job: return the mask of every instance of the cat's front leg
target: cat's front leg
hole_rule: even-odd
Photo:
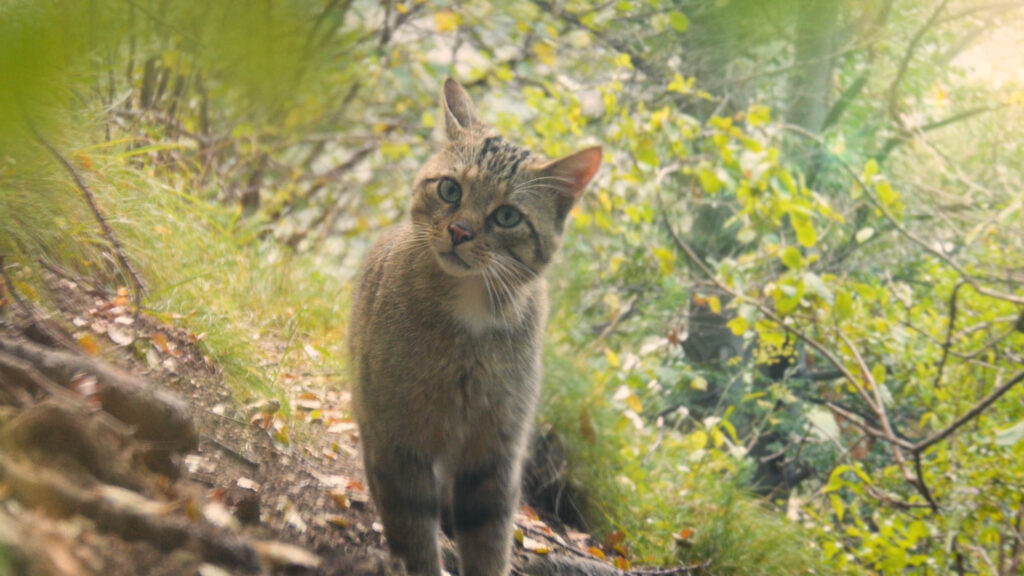
[[[461,562],[460,576],[504,576],[508,573],[512,539],[512,517],[518,504],[521,478],[521,467],[518,455],[510,454],[490,461],[486,464],[467,467],[456,475],[454,485],[454,525]]]
[[[383,522],[385,534],[392,554],[402,559],[409,573],[419,576],[438,576],[442,575],[438,537],[440,506],[439,490],[431,461],[418,455],[411,451],[392,446],[377,446],[364,452],[366,469],[372,494]]]

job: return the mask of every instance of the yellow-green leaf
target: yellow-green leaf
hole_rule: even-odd
[[[455,30],[459,25],[461,21],[460,15],[452,11],[442,11],[434,13],[435,24],[437,32],[443,33]]]
[[[674,29],[680,32],[685,32],[689,26],[689,20],[685,13],[677,11],[671,11],[669,14],[669,21]]]
[[[761,105],[752,105],[748,110],[746,117],[748,124],[754,127],[764,125],[769,123],[771,118],[771,111],[769,107]]]
[[[794,247],[787,247],[782,253],[780,257],[783,263],[790,269],[800,269],[803,265],[803,258],[798,249]]]
[[[739,316],[727,322],[727,327],[731,330],[734,335],[739,336],[743,335],[749,329],[749,324],[745,318]]]
[[[630,409],[637,413],[642,413],[643,409],[642,403],[637,395],[633,393],[626,397],[625,402]]]

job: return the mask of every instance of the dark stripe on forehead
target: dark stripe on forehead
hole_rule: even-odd
[[[484,163],[488,155],[497,150],[502,142],[503,139],[500,135],[487,138],[483,141],[482,147],[477,159],[477,163],[481,168],[484,167]]]
[[[519,166],[521,162],[527,158],[530,154],[529,150],[524,149],[520,151],[518,156],[511,165],[508,176],[510,178],[514,177],[516,174]]]

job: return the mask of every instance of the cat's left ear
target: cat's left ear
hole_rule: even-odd
[[[549,182],[557,187],[557,216],[559,220],[563,220],[584,191],[585,187],[591,180],[599,168],[602,157],[602,147],[596,146],[582,150],[546,164],[539,171],[542,176],[555,179]]]
[[[465,89],[455,80],[449,77],[444,82],[441,98],[441,103],[445,119],[445,130],[449,140],[458,140],[464,137],[465,133],[469,131],[474,127],[481,124],[477,116],[473,103]]]

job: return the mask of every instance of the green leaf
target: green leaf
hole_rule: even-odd
[[[1022,440],[1024,440],[1024,420],[1010,427],[1000,430],[996,432],[995,443],[998,446],[1005,447],[1014,446]]]
[[[653,247],[651,250],[658,262],[661,271],[663,275],[670,275],[673,271],[675,259],[675,255],[671,250],[661,247]]]
[[[734,335],[739,336],[743,335],[748,329],[749,325],[746,319],[740,316],[739,316],[727,322],[727,327],[731,330]]]
[[[840,522],[843,520],[845,511],[845,506],[842,500],[838,494],[832,493],[830,496],[830,501],[837,518]]]
[[[714,171],[710,169],[706,168],[700,171],[699,176],[701,186],[707,194],[712,194],[718,191],[722,188],[723,184]]]
[[[642,163],[654,167],[659,167],[659,159],[653,141],[646,139],[638,146],[636,153],[637,160]]]
[[[676,11],[671,11],[669,14],[669,19],[670,23],[674,29],[680,32],[686,32],[689,26],[689,19],[684,13]]]
[[[863,173],[863,179],[868,182],[874,175],[878,174],[879,170],[879,165],[875,159],[869,159],[865,165]]]
[[[780,257],[783,263],[790,269],[798,269],[803,267],[804,260],[798,249],[794,247],[788,247],[783,252]]]
[[[894,190],[886,180],[882,180],[875,185],[875,191],[883,205],[890,206],[896,203],[899,199],[899,194]]]
[[[846,319],[852,314],[853,298],[851,294],[844,290],[837,290],[835,296],[834,313],[835,311],[835,319],[840,321]]]
[[[815,246],[817,240],[817,236],[812,223],[809,218],[795,214],[791,214],[790,220],[798,241],[801,245],[809,248]]]

